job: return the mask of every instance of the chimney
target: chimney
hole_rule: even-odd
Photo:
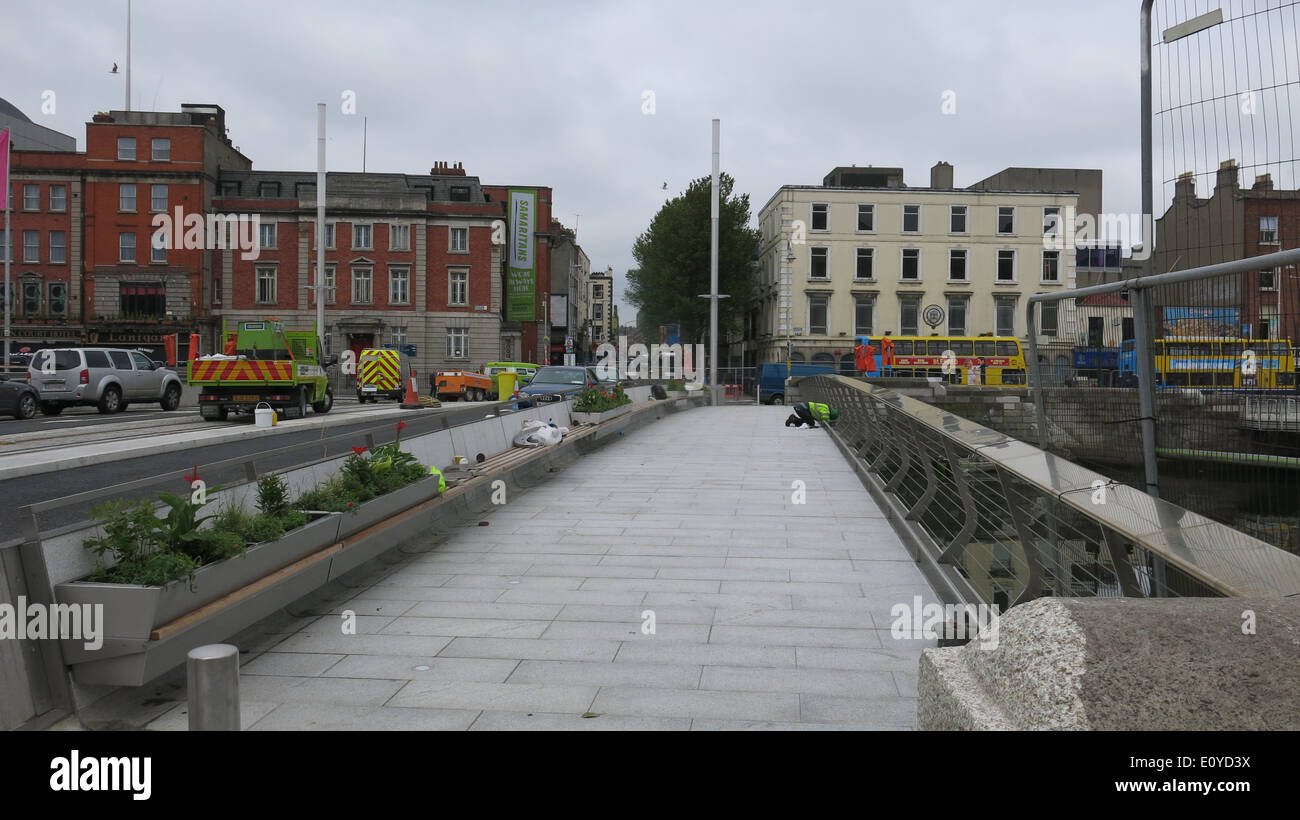
[[[1184,198],[1190,199],[1195,197],[1195,176],[1193,172],[1188,171],[1180,174],[1177,179],[1175,187],[1175,199]]]
[[[1259,191],[1270,191],[1274,190],[1273,180],[1270,173],[1266,173],[1261,175],[1257,175],[1252,190]]]
[[[953,166],[947,162],[941,161],[932,167],[930,188],[939,188],[950,189],[954,187],[953,183],[954,181]]]
[[[1239,184],[1238,175],[1238,168],[1235,159],[1230,159],[1221,162],[1217,174],[1216,190],[1223,187],[1237,188]]]

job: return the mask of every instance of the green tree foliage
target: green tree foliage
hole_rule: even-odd
[[[711,177],[705,176],[693,181],[684,194],[667,201],[633,247],[639,268],[628,272],[627,301],[638,307],[637,325],[649,342],[657,342],[659,325],[680,323],[682,343],[704,342],[709,326],[709,301],[698,296],[710,292]],[[734,179],[724,172],[720,174],[719,245],[719,293],[731,296],[719,302],[720,334],[739,329],[756,293],[759,232],[748,227],[751,219],[748,193],[733,197]]]

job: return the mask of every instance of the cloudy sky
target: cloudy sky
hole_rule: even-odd
[[[383,0],[356,2],[134,0],[132,104],[136,109],[174,111],[184,102],[221,104],[234,142],[262,170],[315,170],[315,103],[330,102],[328,154],[331,171],[362,169],[362,116],[368,117],[367,171],[424,173],[438,160],[461,163],[486,183],[551,185],[556,216],[578,232],[595,268],[613,267],[625,323],[633,313],[621,298],[633,242],[667,198],[710,170],[710,119],[722,121],[722,163],[757,209],[783,184],[816,184],[837,164],[903,166],[908,184],[927,185],[929,166],[942,159],[953,164],[958,187],[1012,165],[1102,168],[1106,211],[1139,211],[1138,1],[1104,0],[1085,3],[969,0],[763,2],[453,3]],[[0,94],[41,124],[75,136],[84,150],[84,123],[94,112],[124,106],[124,76],[107,73],[125,61],[126,0],[9,4],[4,17],[9,40],[23,45],[0,52]],[[344,91],[356,92],[357,116],[339,113]],[[44,91],[55,91],[55,113],[40,113]],[[941,111],[947,91],[955,95],[955,114]]]

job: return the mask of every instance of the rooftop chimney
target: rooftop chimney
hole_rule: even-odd
[[[1259,191],[1270,191],[1274,190],[1273,180],[1270,173],[1266,173],[1261,175],[1257,175],[1252,190]]]
[[[1226,187],[1235,188],[1239,186],[1238,169],[1235,159],[1230,159],[1221,162],[1217,174],[1216,188]]]
[[[954,170],[952,165],[944,161],[940,161],[933,166],[931,170],[931,182],[930,187],[935,188],[939,188],[950,189],[954,187]]]
[[[1188,171],[1180,174],[1177,179],[1175,189],[1175,198],[1195,198],[1195,176],[1193,172]]]

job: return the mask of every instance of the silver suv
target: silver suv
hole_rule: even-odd
[[[49,416],[59,415],[66,406],[96,405],[101,413],[108,414],[123,411],[131,402],[158,402],[165,411],[173,411],[179,406],[182,393],[182,382],[176,373],[159,365],[141,352],[109,348],[70,348],[37,351],[28,367],[29,383],[39,391],[41,412]]]

